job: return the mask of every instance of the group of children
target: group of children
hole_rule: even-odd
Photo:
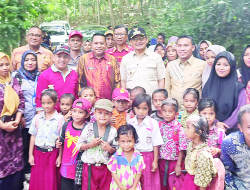
[[[152,95],[152,101],[150,95],[146,94],[144,88],[136,87],[129,91],[123,88],[118,88],[113,91],[112,97],[113,101],[102,99],[96,100],[94,89],[86,87],[79,92],[79,99],[75,100],[74,96],[70,94],[64,94],[60,99],[61,114],[56,111],[57,95],[55,91],[51,89],[43,90],[41,97],[41,103],[44,110],[33,118],[29,131],[31,135],[29,155],[29,162],[32,166],[30,184],[30,190],[52,190],[59,189],[76,190],[80,189],[87,190],[106,190],[110,189],[115,190],[163,190],[186,189],[195,190],[207,188],[217,172],[213,159],[219,157],[222,140],[225,136],[224,130],[217,127],[216,113],[217,109],[216,104],[212,99],[206,98],[199,99],[199,92],[191,88],[187,89],[183,96],[185,109],[180,115],[178,111],[179,107],[177,100],[173,98],[169,98],[166,89],[158,89]]]

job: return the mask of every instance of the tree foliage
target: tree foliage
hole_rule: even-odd
[[[197,44],[201,40],[210,40],[214,44],[219,44],[224,46],[238,57],[242,49],[248,42],[250,38],[250,4],[249,0],[155,0],[41,0],[0,0],[0,37],[1,39],[0,50],[10,53],[10,45],[14,47],[20,45],[21,41],[24,37],[20,37],[26,29],[32,25],[38,25],[44,21],[61,20],[68,20],[75,29],[85,28],[89,25],[99,25],[104,26],[121,24],[125,24],[129,27],[136,26],[140,26],[145,28],[149,37],[154,37],[160,32],[164,32],[167,38],[174,35],[188,34],[193,36]]]

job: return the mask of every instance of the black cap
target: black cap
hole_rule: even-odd
[[[145,32],[144,28],[138,27],[134,28],[130,31],[128,38],[129,36],[129,40],[131,40],[134,36],[138,35],[142,35],[146,36],[146,32]]]

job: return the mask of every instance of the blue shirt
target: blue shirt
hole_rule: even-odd
[[[22,81],[21,85],[21,89],[23,92],[23,93],[25,100],[25,107],[24,116],[26,123],[26,128],[29,128],[31,124],[31,122],[33,118],[36,114],[36,108],[33,102],[34,101],[32,97],[34,95],[36,88],[37,84],[36,82],[31,80],[21,79]],[[19,73],[16,71],[12,73],[12,77],[14,77]],[[19,81],[20,80],[17,76],[17,80]]]
[[[43,112],[39,114],[34,117],[30,126],[29,132],[30,134],[35,136],[35,145],[41,147],[47,147],[47,146],[51,147],[55,147],[55,143],[57,139],[60,135],[60,131],[64,122],[64,119],[62,115],[58,114],[58,113],[56,110],[53,116],[50,120],[46,120],[45,116],[45,112],[43,110]],[[37,120],[38,126],[37,128],[36,126],[36,119],[38,116],[38,122]]]
[[[241,190],[250,189],[250,147],[246,144],[244,135],[242,132],[238,131],[231,134],[224,139],[222,143],[221,154],[221,159],[225,167],[226,171],[225,182],[226,184],[225,189],[236,190]]]

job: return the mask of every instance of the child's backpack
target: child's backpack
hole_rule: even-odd
[[[217,170],[217,174],[213,177],[211,183],[210,181],[210,185],[205,189],[208,190],[224,190],[225,176],[225,169],[223,164],[219,158],[213,158],[213,163],[214,163]],[[200,152],[205,150],[205,149],[200,150],[197,154],[197,158],[199,156]],[[210,151],[206,149],[209,153]]]

